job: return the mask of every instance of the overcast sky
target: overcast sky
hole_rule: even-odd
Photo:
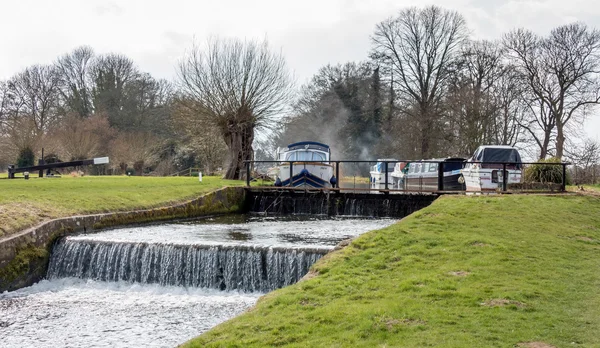
[[[421,6],[432,3],[458,11],[464,15],[474,38],[495,39],[514,27],[525,27],[545,35],[552,27],[575,21],[582,21],[593,27],[600,27],[600,7],[596,0],[471,0],[439,0],[435,1],[387,0],[221,0],[203,1],[172,0],[164,1],[136,0],[108,1],[104,0],[0,0],[2,12],[0,23],[0,79],[6,79],[29,65],[51,63],[59,56],[81,45],[90,45],[97,53],[118,52],[131,57],[141,69],[161,78],[174,78],[176,62],[191,45],[194,39],[203,42],[209,35],[232,36],[243,38],[268,38],[273,47],[282,51],[299,84],[305,83],[321,67],[329,63],[333,64],[366,59],[370,46],[369,38],[376,24],[406,6]],[[585,123],[588,135],[600,140],[600,112]]]

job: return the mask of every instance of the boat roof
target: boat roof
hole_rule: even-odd
[[[309,148],[314,149],[325,151],[329,151],[329,146],[325,144],[317,142],[311,141],[301,141],[303,142],[299,142],[293,143],[288,145],[288,150],[292,150]]]
[[[483,149],[487,148],[491,148],[508,149],[516,149],[515,147],[508,145],[482,145],[478,147]]]

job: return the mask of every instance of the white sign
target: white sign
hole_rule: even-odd
[[[95,162],[93,163],[94,165],[101,164],[108,164],[109,162],[109,157],[102,157],[98,158],[94,158],[93,160]]]
[[[203,173],[199,172],[199,182],[202,182],[202,174]]]

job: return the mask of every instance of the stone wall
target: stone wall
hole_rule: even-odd
[[[227,187],[190,201],[166,207],[133,211],[76,216],[51,220],[16,234],[0,239],[0,292],[14,290],[31,285],[44,278],[47,269],[49,257],[53,243],[60,237],[70,234],[84,232],[90,232],[110,227],[123,225],[203,216],[214,214],[242,212],[246,210],[246,190],[241,187]]]

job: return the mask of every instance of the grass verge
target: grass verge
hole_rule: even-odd
[[[29,180],[18,179],[10,180],[0,180],[0,237],[10,234],[49,219],[80,214],[123,211],[161,206],[183,201],[226,186],[237,186],[246,184],[241,181],[224,180],[217,177],[204,177],[201,184],[196,177],[146,177],[104,176],[66,177],[47,179],[34,178]]]
[[[253,347],[276,346],[309,347],[510,347],[518,345],[536,347],[590,347],[600,346],[600,228],[600,199],[592,196],[571,195],[567,196],[518,196],[442,197],[430,206],[385,229],[366,233],[342,250],[330,254],[313,266],[310,279],[265,295],[251,311],[218,326],[188,343],[184,347]]]

